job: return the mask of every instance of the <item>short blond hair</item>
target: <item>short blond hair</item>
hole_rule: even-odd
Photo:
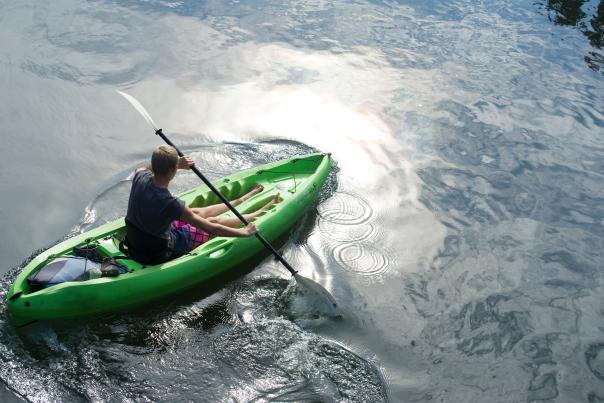
[[[177,167],[179,157],[177,152],[175,148],[171,146],[167,145],[159,145],[154,151],[151,158],[151,164],[152,170],[155,174],[160,176],[164,176],[168,174]]]

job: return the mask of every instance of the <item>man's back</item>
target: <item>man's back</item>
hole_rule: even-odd
[[[126,246],[131,257],[145,264],[157,264],[178,257],[207,241],[211,235],[240,237],[253,235],[257,230],[252,222],[244,228],[239,228],[240,222],[231,217],[219,218],[212,216],[213,222],[206,219],[208,211],[223,212],[228,208],[223,205],[192,209],[188,207],[181,201],[172,196],[168,189],[169,183],[175,176],[178,169],[188,169],[195,164],[190,157],[179,157],[176,150],[169,146],[160,146],[152,153],[151,166],[137,169],[134,175],[126,217]]]
[[[153,173],[146,168],[135,173],[133,180],[126,217],[129,222],[149,235],[166,240],[170,240],[170,228],[173,221],[180,218],[184,209],[184,203],[173,197],[167,188],[156,186],[153,182]]]

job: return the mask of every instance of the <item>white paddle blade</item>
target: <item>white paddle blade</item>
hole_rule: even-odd
[[[334,312],[337,307],[337,303],[331,294],[323,287],[319,284],[314,281],[304,277],[298,274],[295,274],[294,277],[298,285],[299,286],[313,293],[317,299],[323,306],[322,312],[323,311],[331,313]]]
[[[147,122],[148,124],[152,126],[155,131],[159,130],[157,126],[154,122],[149,114],[146,110],[138,100],[132,96],[122,91],[116,90],[119,94],[123,96],[143,117]]]

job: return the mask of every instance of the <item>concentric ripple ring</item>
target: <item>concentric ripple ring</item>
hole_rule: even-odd
[[[373,210],[367,201],[355,194],[347,192],[336,192],[334,196],[319,206],[318,211],[320,217],[324,220],[334,223],[345,225],[357,225],[368,221],[373,215]]]
[[[352,272],[364,275],[374,275],[379,274],[387,270],[390,262],[387,256],[377,249],[373,247],[359,243],[347,243],[335,247],[332,251],[333,258],[346,270]]]

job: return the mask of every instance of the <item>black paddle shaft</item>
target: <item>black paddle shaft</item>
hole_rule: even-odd
[[[195,165],[190,169],[206,184],[237,217],[240,221],[246,225],[248,225],[248,221],[235,209],[219,190],[214,187],[211,183],[201,172]],[[292,275],[296,275],[298,273],[291,266],[279,253],[258,231],[255,235],[267,249],[269,249],[276,258],[289,270]],[[174,148],[180,157],[185,156],[169,139],[163,132],[161,128],[155,131],[166,143]]]

